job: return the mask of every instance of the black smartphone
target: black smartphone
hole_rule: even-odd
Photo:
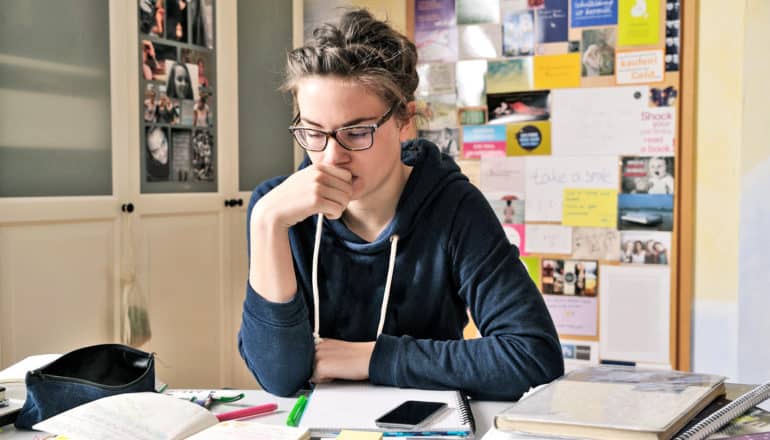
[[[447,405],[441,402],[419,401],[410,400],[404,402],[375,420],[376,427],[387,428],[412,429],[426,424],[433,418],[440,414]]]

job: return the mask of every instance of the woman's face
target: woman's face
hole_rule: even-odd
[[[187,71],[180,65],[178,64],[174,66],[174,76],[173,74],[174,82],[173,86],[174,86],[177,97],[185,97],[187,91],[190,86],[190,79],[187,74]]]
[[[347,126],[373,124],[389,110],[389,104],[357,82],[331,77],[310,76],[300,80],[297,87],[297,101],[301,117],[298,125],[327,131]],[[307,152],[313,163],[323,162],[349,171],[353,176],[353,200],[362,200],[387,183],[400,177],[397,172],[402,165],[401,158],[400,138],[401,132],[407,129],[398,126],[395,118],[391,117],[374,132],[374,143],[370,149],[358,151],[347,151],[330,136],[325,150],[320,152]]]
[[[155,129],[148,134],[147,145],[149,151],[154,160],[164,165],[168,163],[168,145],[166,136],[161,129]]]

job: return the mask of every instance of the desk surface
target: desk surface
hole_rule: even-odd
[[[288,415],[297,399],[276,397],[264,391],[258,390],[244,390],[246,397],[242,400],[230,405],[224,404],[217,405],[211,409],[215,412],[221,412],[230,411],[244,405],[251,406],[269,402],[278,403],[278,410],[269,414],[255,417],[250,420],[273,424],[284,424]],[[494,416],[512,404],[512,402],[471,401],[472,410],[477,424],[476,438],[480,439],[492,426]],[[36,440],[41,439],[41,433],[36,431],[17,431],[10,425],[2,428],[0,435],[0,440],[12,439],[17,440],[25,439]]]

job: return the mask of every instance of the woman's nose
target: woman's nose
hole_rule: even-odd
[[[326,148],[323,152],[323,162],[334,165],[347,162],[349,159],[349,152],[341,146],[338,142],[334,137],[330,136],[328,140]]]

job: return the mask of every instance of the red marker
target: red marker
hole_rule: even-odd
[[[279,407],[274,403],[265,404],[236,410],[215,415],[220,422],[248,417],[249,417],[274,411]]]

